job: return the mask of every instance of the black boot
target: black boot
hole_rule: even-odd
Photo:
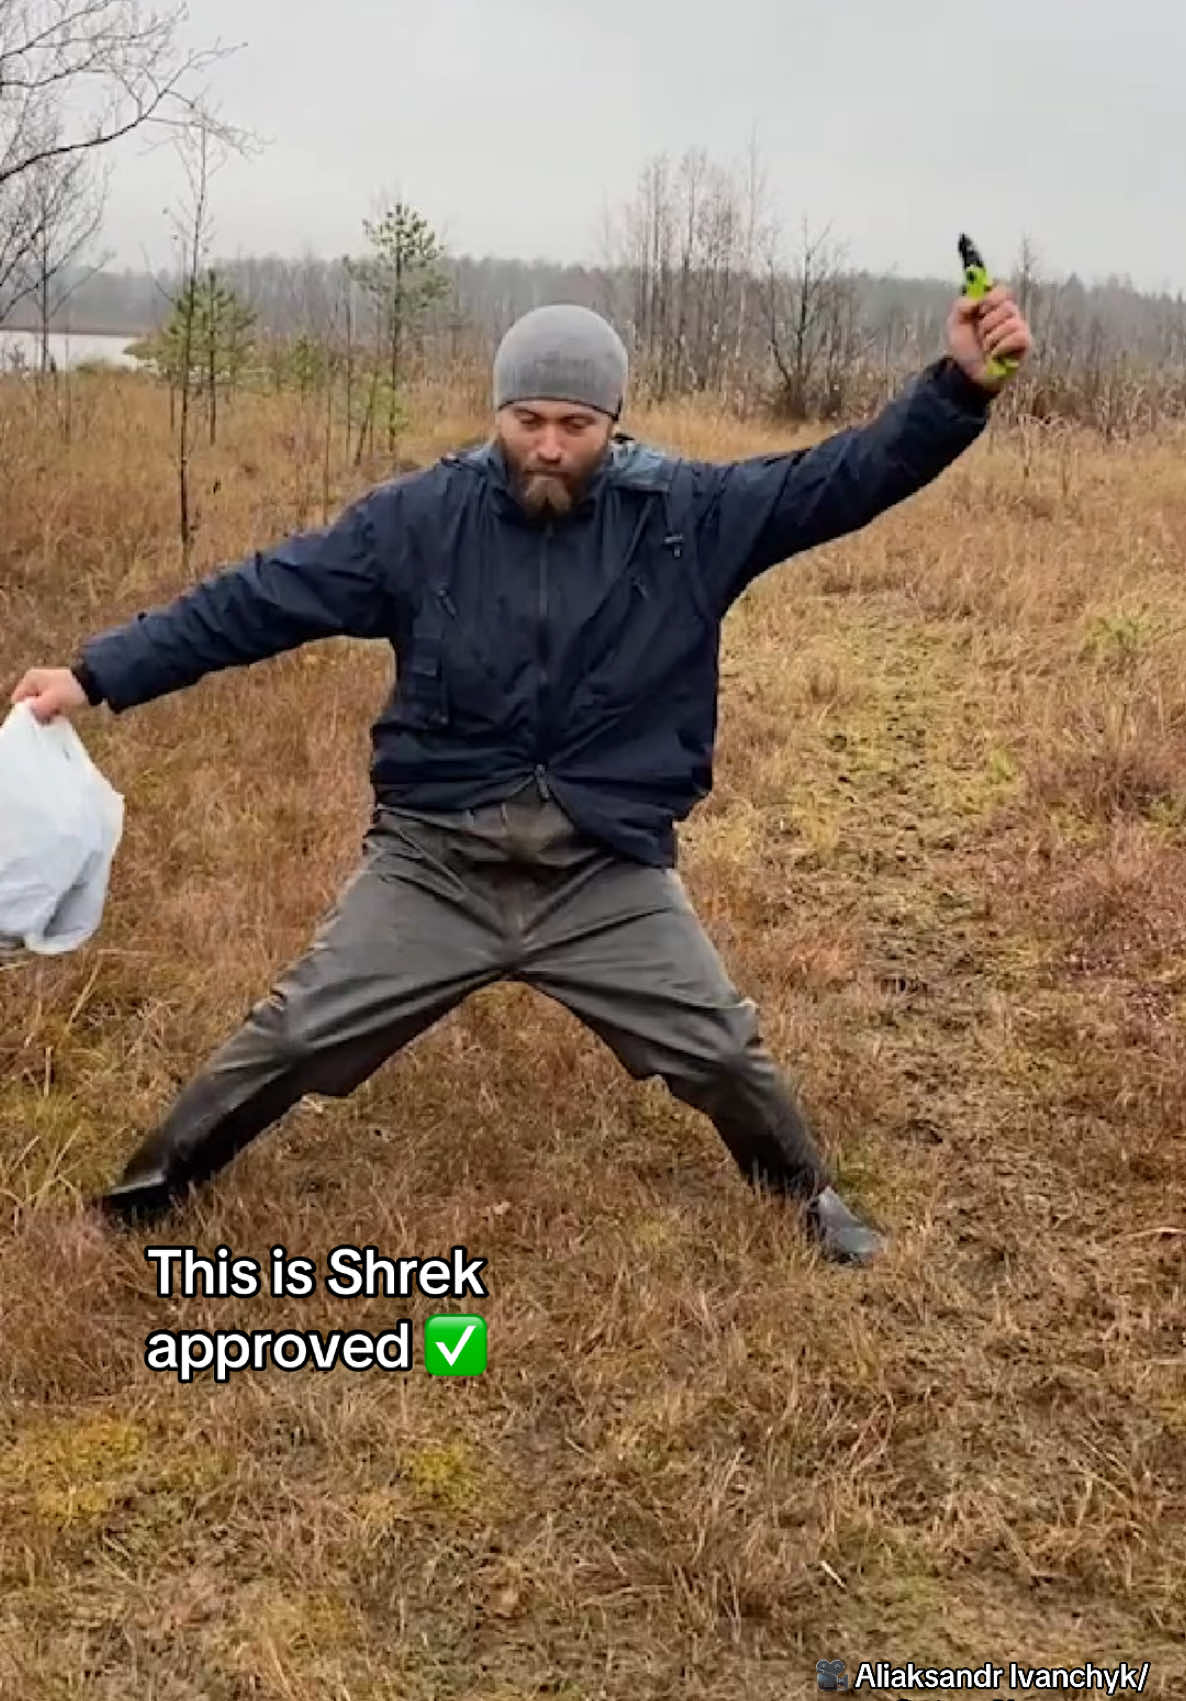
[[[132,1156],[119,1179],[108,1191],[92,1200],[93,1206],[112,1222],[124,1226],[136,1226],[155,1222],[181,1202],[190,1189],[189,1180],[170,1162],[160,1138],[150,1136]]]
[[[833,1187],[827,1186],[811,1200],[807,1207],[807,1222],[809,1231],[824,1256],[835,1261],[868,1264],[885,1248],[885,1238],[863,1222],[845,1203]]]
[[[118,1183],[106,1193],[96,1197],[91,1203],[110,1221],[120,1226],[135,1227],[154,1223],[169,1213],[180,1201],[186,1189],[177,1190],[162,1181],[158,1183],[144,1182],[129,1184]]]

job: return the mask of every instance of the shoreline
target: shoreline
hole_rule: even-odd
[[[114,328],[88,325],[73,325],[68,328],[50,326],[49,336],[65,338],[105,337],[130,343],[153,334],[151,330],[137,330],[115,329]],[[9,322],[0,325],[0,336],[8,333],[40,337],[42,328],[38,325],[29,325]]]

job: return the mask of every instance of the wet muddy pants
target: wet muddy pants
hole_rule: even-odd
[[[677,871],[642,865],[583,835],[534,781],[511,798],[475,809],[433,814],[376,806],[359,861],[302,954],[176,1098],[163,1120],[136,1149],[109,1198],[164,1188],[170,1196],[208,1178],[306,1093],[345,1097],[399,1050],[477,990],[500,980],[522,981],[561,1002],[607,1044],[634,1078],[660,1077],[677,1098],[709,1116],[746,1179],[807,1200],[831,1179],[787,1082],[762,1043],[754,1002],[740,995],[699,921]]]

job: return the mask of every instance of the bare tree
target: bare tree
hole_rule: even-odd
[[[349,456],[353,415],[353,397],[355,362],[355,281],[348,256],[342,256],[339,286],[345,337],[344,364],[345,391],[344,406],[345,450]]]
[[[852,384],[861,360],[866,340],[862,325],[856,280],[849,274],[837,271],[830,280],[826,293],[823,318],[820,390],[817,405],[818,415],[827,420],[838,419],[849,411]]]
[[[641,176],[637,198],[625,215],[625,241],[632,282],[634,338],[643,382],[661,399],[667,388],[667,325],[672,299],[671,281],[675,231],[669,164],[662,154],[648,162]]]
[[[740,377],[751,337],[750,323],[756,276],[756,263],[760,245],[769,245],[772,233],[766,218],[767,190],[767,175],[761,160],[757,136],[755,132],[751,137],[745,163],[743,234],[741,242],[739,283],[732,371],[734,384]]]
[[[196,79],[226,51],[220,47],[191,53],[179,43],[186,8],[155,9],[136,0],[0,0],[0,188],[46,161],[102,147],[146,125],[189,123],[198,102]]]
[[[738,190],[730,172],[714,165],[707,171],[707,183],[698,221],[699,263],[696,284],[695,340],[691,350],[684,351],[684,360],[690,364],[689,379],[692,388],[699,391],[719,389],[725,368],[730,335],[729,320],[735,309],[735,274],[738,269],[742,218]]]
[[[108,254],[99,258],[85,271],[76,264],[94,240],[102,224],[108,183],[108,171],[97,168],[94,156],[87,154],[69,154],[40,161],[29,173],[27,180],[36,215],[25,270],[37,308],[40,334],[40,370],[44,375],[50,368],[50,330],[55,319],[92,274],[112,256]]]
[[[815,234],[804,219],[797,253],[790,270],[781,269],[773,246],[768,252],[766,297],[770,349],[781,383],[779,410],[788,419],[806,419],[820,403],[819,380],[829,346],[843,343],[856,318],[851,286],[841,268],[840,254],[829,241],[829,227]]]
[[[1013,290],[1019,307],[1023,315],[1032,322],[1040,300],[1041,290],[1038,253],[1032,238],[1026,232],[1021,239],[1014,274]]]
[[[195,336],[198,312],[199,278],[210,244],[209,179],[224,159],[220,152],[216,158],[217,140],[204,125],[183,132],[174,140],[188,184],[188,201],[173,215],[174,233],[181,261],[181,288],[173,303],[180,410],[177,425],[177,456],[180,535],[184,565],[188,570],[195,527],[190,504],[191,400],[193,391]]]
[[[666,326],[659,322],[660,344],[658,350],[658,393],[661,398],[672,388],[680,388],[683,368],[687,365],[688,340],[692,333],[691,319],[696,295],[694,274],[698,265],[700,201],[708,171],[708,158],[704,149],[693,149],[680,160],[677,177],[676,203],[664,217],[678,218],[681,232],[678,275],[669,286],[664,282],[664,293],[673,296],[671,346],[667,346]]]
[[[9,317],[17,305],[29,295],[32,286],[31,255],[38,236],[38,194],[31,170],[0,183],[0,324]],[[25,126],[31,133],[34,129],[42,144],[51,139],[57,127],[52,114],[42,112],[35,120],[30,116]]]
[[[756,145],[752,142],[746,169],[739,170],[712,162],[703,148],[689,149],[673,168],[663,154],[650,160],[642,172],[634,200],[624,208],[616,231],[607,220],[602,242],[611,271],[629,280],[630,322],[642,388],[657,398],[682,391],[718,390],[737,380],[743,359],[758,351],[746,347],[753,288],[754,250],[763,235],[765,185]],[[614,280],[612,276],[600,285],[603,300]]]
[[[179,41],[186,14],[183,5],[160,10],[139,0],[0,0],[0,322],[31,292],[46,263],[47,211],[57,224],[55,240],[61,237],[64,212],[55,204],[64,197],[76,208],[81,177],[65,169],[139,129],[164,134],[199,120],[211,126],[215,122],[204,112],[198,78],[227,51],[220,47],[191,53]]]

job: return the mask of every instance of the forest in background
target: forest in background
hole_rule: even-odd
[[[358,255],[217,257],[209,251],[213,186],[191,147],[189,200],[174,222],[175,264],[154,273],[61,265],[53,293],[33,280],[0,296],[0,323],[12,328],[109,332],[135,337],[165,334],[186,292],[214,292],[239,341],[226,374],[231,383],[275,386],[297,350],[298,385],[322,387],[338,367],[355,369],[369,348],[378,378],[396,390],[404,379],[486,368],[499,337],[518,315],[547,301],[577,301],[611,317],[631,349],[634,399],[658,404],[680,396],[709,396],[743,419],[762,413],[790,419],[841,420],[873,412],[910,372],[942,352],[944,320],[961,279],[953,232],[951,279],[880,276],[851,267],[842,238],[827,227],[782,229],[770,213],[765,168],[753,153],[738,167],[712,160],[703,149],[647,161],[632,199],[603,216],[591,264],[451,254],[442,247],[424,210],[390,200],[366,221]],[[1012,415],[1095,424],[1111,437],[1186,414],[1186,299],[1143,293],[1122,276],[1087,282],[1073,272],[1058,274],[1024,233],[1013,256],[988,256],[1013,288],[1036,333],[1036,356],[1008,398]]]

